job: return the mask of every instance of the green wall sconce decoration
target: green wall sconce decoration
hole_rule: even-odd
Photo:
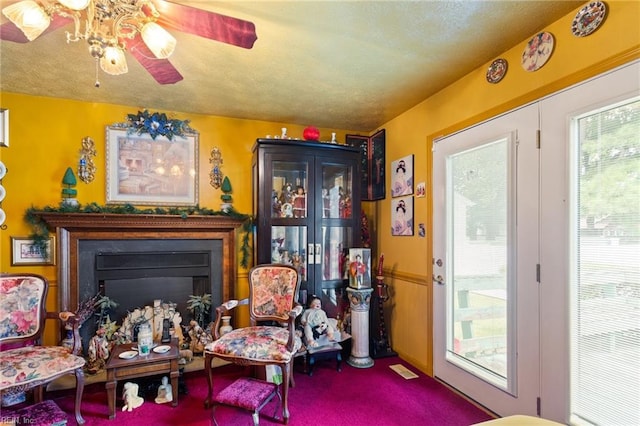
[[[227,212],[231,209],[232,205],[232,195],[231,197],[232,187],[229,178],[225,176],[222,183],[221,188],[223,195],[221,195],[222,204],[221,205],[221,210]]]
[[[62,204],[69,206],[78,206],[78,201],[76,200],[77,190],[72,188],[77,185],[77,180],[75,175],[71,167],[67,167],[66,171],[62,180],[64,187],[62,190]]]

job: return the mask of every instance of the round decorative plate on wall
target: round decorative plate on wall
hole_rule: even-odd
[[[522,67],[527,71],[531,72],[536,71],[542,67],[549,60],[554,48],[554,38],[552,34],[548,32],[541,32],[532,38],[528,43],[522,55]]]
[[[589,35],[595,31],[602,23],[606,16],[607,11],[606,4],[601,1],[597,1],[593,2],[590,2],[581,9],[578,12],[572,22],[571,30],[574,35],[578,37],[584,37]]]
[[[500,58],[493,61],[489,67],[486,74],[486,78],[489,83],[495,84],[502,80],[506,73],[507,72],[508,64],[506,60],[502,58]]]

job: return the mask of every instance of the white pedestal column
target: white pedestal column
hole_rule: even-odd
[[[374,362],[369,353],[369,316],[371,296],[373,289],[355,289],[348,287],[347,292],[350,301],[352,346],[351,355],[347,361],[348,364],[357,368],[368,368],[373,366]]]

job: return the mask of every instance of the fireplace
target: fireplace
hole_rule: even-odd
[[[190,295],[212,294],[212,307],[234,297],[236,270],[235,243],[236,231],[242,224],[241,220],[229,217],[211,216],[132,215],[79,213],[43,213],[39,215],[57,235],[59,309],[76,311],[80,302],[99,293],[108,296],[120,305],[111,314],[111,319],[120,323],[127,312],[146,305],[153,306],[154,300],[177,303],[178,309],[185,320],[191,316],[186,309],[186,301]],[[95,322],[91,318],[80,330],[85,343],[95,332]]]

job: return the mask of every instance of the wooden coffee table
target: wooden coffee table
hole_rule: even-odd
[[[120,354],[126,351],[130,351],[135,344],[124,344],[115,346],[106,364],[107,375],[106,388],[108,400],[109,414],[109,419],[114,419],[115,415],[116,395],[115,394],[118,380],[124,380],[156,375],[169,374],[172,388],[173,397],[172,406],[177,406],[178,401],[179,353],[176,338],[169,344],[170,350],[165,353],[156,353],[152,351],[149,355],[143,356],[138,355],[130,359],[124,359],[120,358]]]

